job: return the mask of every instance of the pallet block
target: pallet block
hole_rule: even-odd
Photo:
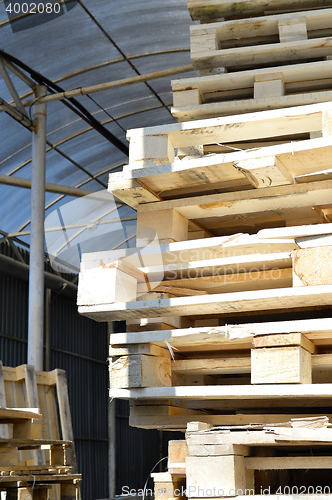
[[[31,487],[26,487],[18,488],[17,491],[17,500],[47,500],[47,496],[49,488],[49,487],[46,486],[44,487],[35,488]]]
[[[293,253],[293,278],[294,286],[305,286],[327,284],[332,283],[332,246],[328,245],[329,246],[312,247],[298,250]]]
[[[158,318],[141,318],[137,320],[130,320],[126,321],[126,328],[127,332],[151,331],[152,330],[165,330],[171,328],[181,328],[181,323],[183,323],[182,318],[176,317],[162,317]]]
[[[176,475],[173,475],[168,472],[162,473],[156,473],[150,474],[154,482],[154,490],[155,498],[171,499],[178,498],[181,500],[185,498],[185,479],[180,477]]]
[[[171,366],[170,359],[155,356],[143,355],[131,355],[129,356],[122,356],[118,358],[112,358],[112,362],[110,365],[110,384],[112,389],[122,388],[158,386],[171,386]]]
[[[275,347],[255,349],[251,351],[251,384],[273,384],[288,383],[310,384],[312,380],[311,375],[311,354],[301,347]]]
[[[185,440],[178,440],[174,441],[172,440],[168,442],[168,465],[167,465],[169,473],[175,475],[181,475],[186,476],[186,466],[185,461],[188,454],[187,444]]]
[[[170,243],[170,242],[187,240],[188,236],[188,220],[176,211],[177,210],[162,210],[152,214],[146,213],[137,213],[137,236],[136,243],[138,247],[143,247],[150,243],[152,239],[155,244],[162,243]],[[151,237],[151,233],[153,233],[153,237]]]
[[[77,300],[79,305],[94,304],[103,302],[121,302],[131,300],[135,300],[137,296],[137,278],[130,275],[117,268],[107,268],[99,267],[79,274],[79,291]]]
[[[199,457],[189,456],[186,459],[186,467],[187,489],[188,498],[203,498],[208,496],[219,497],[233,497],[239,489],[246,490],[246,481],[244,461],[244,457],[239,455],[229,455],[227,456]]]

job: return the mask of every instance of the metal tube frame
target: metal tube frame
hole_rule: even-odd
[[[32,140],[32,158],[31,205],[31,231],[29,283],[28,351],[28,364],[34,365],[36,370],[42,371],[44,367],[43,360],[44,318],[44,229],[45,207],[45,178],[46,156],[46,104],[40,103],[38,99],[46,95],[47,91],[45,86],[37,85],[35,92],[35,96],[37,100],[33,106],[33,117],[34,129]]]

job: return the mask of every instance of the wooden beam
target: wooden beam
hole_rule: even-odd
[[[211,119],[186,123],[166,125],[129,130],[126,137],[136,145],[139,138],[150,136],[165,137],[165,143],[169,140],[174,148],[196,146],[220,142],[221,136],[224,143],[271,137],[322,130],[323,126],[323,117],[331,110],[332,103],[307,105],[286,109],[265,111],[260,113],[252,113]]]
[[[316,456],[308,457],[304,456],[294,457],[267,457],[245,457],[245,469],[263,470],[308,469],[330,469],[332,465],[332,457],[324,456]]]
[[[250,373],[251,369],[251,361],[250,357],[243,357],[241,358],[235,357],[233,358],[201,359],[195,359],[177,360],[172,362],[171,365],[172,372],[187,374],[227,374]]]
[[[246,311],[262,311],[271,310],[275,312],[279,309],[289,309],[301,307],[324,305],[332,306],[332,285],[323,285],[293,288],[285,288],[269,290],[258,290],[241,292],[217,294],[195,297],[185,297],[135,302],[125,302],[113,304],[104,304],[87,306],[81,305],[78,309],[78,313],[99,321],[121,320],[144,317],[197,315],[235,313]]]
[[[250,191],[209,195],[181,199],[143,205],[139,207],[139,212],[147,212],[172,208],[175,209],[184,216],[191,219],[198,219],[212,217],[223,217],[247,213],[263,212],[305,207],[309,207],[317,204],[317,199],[322,205],[331,203],[331,198],[332,180],[302,184],[272,187],[267,191],[263,189],[254,192]]]
[[[159,282],[150,282],[149,285],[153,291],[168,291],[164,288],[170,287],[169,293],[175,293],[170,290],[174,287],[178,288],[179,293],[183,287],[183,295],[189,295],[189,293],[185,293],[185,289],[201,291],[208,293],[221,293],[225,291],[231,292],[244,290],[250,288],[254,289],[271,288],[279,288],[292,285],[292,278],[293,272],[291,268],[287,269],[277,269],[256,271],[255,268],[247,272],[242,272],[238,273],[220,274],[213,276],[206,276],[195,278],[172,279]],[[146,290],[146,285],[142,284],[138,287],[138,291],[142,291]]]
[[[250,0],[250,2],[245,2],[226,0],[188,0],[188,9],[193,20],[201,20],[214,19],[222,17],[248,17],[254,15],[265,15],[267,10],[272,13],[275,11],[283,11],[287,12],[300,11],[310,8],[316,8],[323,7],[326,5],[324,0],[292,0],[291,8],[288,0],[270,0],[267,7],[266,0]]]
[[[307,402],[312,398],[324,401],[331,399],[332,384],[277,384],[269,386],[270,385],[255,386],[251,385],[241,386],[234,385],[228,386],[188,386],[166,387],[156,387],[133,389],[118,389],[110,390],[110,398],[131,399],[172,399],[176,400],[186,398],[190,400],[239,400],[243,401],[250,400],[260,401],[265,400],[278,400],[282,399],[300,402],[305,400]],[[329,438],[332,443],[332,433]]]

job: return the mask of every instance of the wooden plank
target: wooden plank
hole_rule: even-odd
[[[331,469],[332,458],[327,456],[317,456],[309,457],[301,456],[299,457],[245,457],[245,469],[264,470],[273,470],[296,469]]]
[[[253,400],[257,401],[266,399],[266,400],[295,399],[309,401],[311,397],[324,400],[331,398],[332,384],[303,384],[299,385],[293,384],[277,384],[272,386],[266,385],[256,386],[252,385],[246,386],[189,386],[167,387],[159,387],[132,389],[118,389],[110,390],[110,397],[124,399],[148,399],[152,398],[167,399],[172,399],[176,400],[184,398],[200,400]]]
[[[325,60],[291,65],[286,65],[269,68],[262,68],[215,75],[195,77],[172,80],[172,87],[174,95],[183,93],[187,89],[198,89],[205,98],[204,102],[206,103],[214,101],[220,98],[224,101],[231,101],[231,97],[235,98],[246,99],[253,96],[254,92],[254,85],[255,81],[262,81],[268,74],[279,74],[284,82],[286,94],[291,92],[295,93],[310,92],[314,90],[329,90],[329,84],[331,76],[331,60]]]
[[[153,289],[154,292],[159,292],[172,294],[174,296],[196,296],[207,295],[207,292],[203,290],[198,290],[194,287],[193,289],[180,286],[174,286],[170,285],[171,281],[166,281],[168,282],[163,282],[160,284],[156,285]]]
[[[163,137],[170,140],[173,148],[196,146],[220,142],[221,136],[224,143],[273,137],[298,133],[302,133],[322,130],[324,126],[324,117],[330,110],[332,105],[328,103],[298,107],[232,116],[195,121],[188,123],[165,125],[154,127],[132,129],[127,132],[127,138],[133,142],[133,148],[145,137]],[[170,158],[166,161],[173,162]]]
[[[3,365],[1,361],[0,362],[0,417],[2,408],[6,408],[7,404],[6,403],[5,386],[3,372]],[[0,425],[0,438],[9,438],[9,429],[7,425]]]
[[[288,35],[288,38],[296,38],[307,33],[302,31],[302,25],[299,29],[299,24],[306,23],[307,31],[315,32],[330,28],[330,22],[332,15],[332,8],[319,9],[317,6],[314,10],[303,10],[295,16],[292,12],[272,14],[251,18],[246,16],[240,19],[239,18],[226,21],[216,21],[206,24],[195,24],[190,27],[192,38],[197,37],[211,35],[216,32],[218,41],[223,48],[223,42],[228,41],[232,41],[236,43],[239,39],[246,39],[245,44],[248,45],[261,43],[260,37],[272,37],[272,35],[277,35],[281,38],[279,26],[294,27],[294,33]]]
[[[254,272],[262,270],[283,269],[292,267],[292,260],[290,256],[290,252],[264,253],[264,251],[274,250],[272,245],[264,247],[260,245],[256,248],[253,242],[252,254],[246,255],[244,250],[244,255],[234,255],[228,257],[214,258],[204,260],[174,263],[161,266],[153,266],[144,268],[150,282],[158,279],[162,272],[165,280],[194,279],[198,277],[204,277],[220,275]],[[262,253],[254,252],[261,247]],[[137,288],[140,288],[140,283]]]
[[[332,92],[328,90],[313,89],[312,91],[276,96],[269,96],[263,97],[257,91],[258,85],[255,84],[255,91],[254,98],[243,96],[243,94],[251,94],[251,88],[236,92],[240,94],[236,100],[231,100],[231,96],[223,96],[224,100],[217,100],[219,92],[214,96],[206,96],[207,99],[216,99],[211,102],[204,102],[198,105],[193,103],[182,107],[174,105],[171,109],[171,113],[178,122],[185,122],[193,120],[201,120],[223,116],[235,115],[239,113],[249,113],[261,111],[265,111],[272,108],[277,109],[306,105],[325,102],[332,100]],[[122,192],[117,193],[115,189],[113,192],[114,196],[119,196],[124,201],[124,196]],[[328,83],[323,83],[314,82],[317,87],[324,86],[328,87]],[[184,93],[179,91],[173,93],[173,101],[177,101],[176,95]],[[156,201],[151,199],[148,201]],[[271,87],[268,91],[271,92]],[[253,70],[247,71],[252,72]]]
[[[231,215],[248,214],[252,213],[273,211],[280,212],[281,210],[314,206],[318,200],[321,205],[329,205],[331,201],[330,193],[332,186],[332,179],[327,181],[313,182],[302,184],[272,187],[268,189],[268,193],[263,189],[253,191],[248,191],[208,195],[161,202],[157,204],[153,203],[139,206],[138,210],[142,212],[151,212],[158,210],[173,208],[189,219],[200,219],[216,217],[226,217]]]
[[[82,306],[78,308],[79,313],[98,321],[120,320],[143,317],[154,317],[158,314],[177,316],[233,313],[247,311],[260,311],[297,308],[295,307],[307,307],[309,302],[311,306],[332,305],[332,285],[276,289],[270,290],[228,293],[194,297],[185,297],[147,301],[112,304],[105,304],[93,306]]]
[[[127,355],[142,354],[161,357],[170,358],[170,354],[169,350],[165,347],[165,348],[160,347],[150,343],[151,344],[137,344],[125,346],[121,346],[111,345],[109,347],[109,356],[111,357]]]
[[[281,414],[275,415],[266,414],[262,415],[257,414],[253,415],[243,415],[239,414],[235,415],[210,415],[201,412],[201,415],[195,415],[194,417],[188,411],[188,415],[162,415],[158,414],[154,415],[130,415],[130,425],[136,427],[148,429],[157,429],[186,430],[188,423],[192,421],[195,417],[195,421],[199,421],[203,423],[207,423],[212,426],[252,424],[254,423],[271,424],[279,422],[288,422],[291,416],[290,414],[285,415]]]
[[[6,476],[1,480],[3,487],[8,487],[7,484],[8,483],[12,486],[14,486],[10,483],[14,483],[18,481],[21,482],[35,483],[37,485],[41,483],[43,484],[48,483],[74,483],[78,484],[81,482],[82,476],[81,474],[44,474],[36,477],[35,479],[30,476],[32,475],[20,475]]]
[[[72,469],[73,473],[77,473],[77,464],[76,457],[72,424],[71,417],[69,400],[67,384],[66,373],[64,370],[56,369],[55,372],[56,381],[57,397],[58,402],[61,425],[62,436],[64,440],[72,442],[71,451],[71,456],[67,460],[68,464],[72,465]]]
[[[239,0],[188,0],[187,4],[189,12],[193,20],[205,20],[226,17],[248,17],[254,15],[264,15],[267,10],[271,12],[276,11],[287,11],[285,12],[301,11],[308,8],[314,8],[325,7],[326,3],[324,0],[293,0],[291,4],[286,0],[270,0],[267,7],[266,1],[262,0],[252,0],[249,2],[242,2]]]
[[[25,382],[26,394],[27,406],[33,408],[39,408],[39,401],[37,385],[36,375],[34,367],[31,365],[22,365],[16,368],[17,374],[17,378],[24,378]],[[42,450],[36,450],[34,453],[36,465],[45,465],[45,458],[44,454]]]
[[[216,444],[214,445],[190,445],[188,451],[190,456],[220,456],[235,455],[246,456],[250,454],[249,447],[240,445],[231,445],[233,444],[221,445]],[[246,458],[245,461],[246,464]]]
[[[268,426],[266,430],[252,430],[245,432],[241,431],[227,432],[222,431],[218,432],[187,432],[186,437],[189,451],[192,445],[217,445],[238,444],[248,446],[263,446],[276,445],[283,441],[282,447],[294,442],[295,446],[306,446],[308,442],[313,443],[331,443],[332,429],[296,429],[284,427],[277,427],[273,428]]]
[[[255,337],[253,340],[253,348],[273,347],[294,346],[300,346],[312,354],[317,353],[317,348],[306,336],[301,333],[289,333],[285,334],[275,334]]]
[[[175,372],[185,374],[227,374],[250,373],[251,369],[251,361],[250,357],[244,357],[240,358],[228,358],[206,359],[194,359],[176,360],[171,363],[172,372]]]
[[[332,336],[332,327],[330,318],[316,318],[316,319],[273,322],[254,323],[207,327],[144,332],[136,333],[123,333],[111,334],[110,339],[111,344],[120,345],[129,345],[145,343],[150,341],[159,345],[164,346],[166,341],[175,346],[184,345],[190,346],[196,343],[200,345],[216,343],[221,350],[223,343],[232,343],[239,339],[252,340],[254,336],[260,336],[286,334],[301,332],[314,342],[318,339],[322,340],[326,340]]]
[[[312,380],[311,358],[311,354],[300,346],[293,347],[274,347],[254,349],[251,352],[251,384],[277,384],[281,383],[298,384],[311,384]]]
[[[261,271],[251,270],[247,273],[246,272],[222,274],[214,276],[207,276],[203,277],[168,280],[160,282],[150,282],[151,289],[155,291],[168,291],[177,295],[183,290],[182,295],[195,295],[195,293],[186,293],[186,289],[210,293],[234,292],[252,289],[275,288],[284,288],[288,286],[292,286],[292,279],[293,273],[292,269],[279,269],[275,266],[273,270],[265,270]],[[137,288],[143,290],[144,284]]]
[[[41,419],[42,415],[38,412],[38,408],[34,409],[30,409],[10,408],[4,407],[6,408],[0,408],[0,421],[3,422],[3,421],[14,422],[17,420],[25,420],[30,421],[34,419]]]
[[[300,238],[297,239],[297,244],[298,244],[300,248],[308,248],[322,246],[331,246],[332,244],[332,234],[328,235],[314,236],[312,236]]]
[[[236,264],[241,264],[244,257],[258,259],[265,255],[268,260],[272,258],[270,254],[282,252],[290,252],[299,248],[292,238],[278,240],[276,236],[263,239],[260,232],[258,236],[239,233],[228,236],[216,237],[157,245],[151,245],[141,248],[114,250],[115,251],[94,252],[82,255],[81,272],[86,273],[94,268],[98,268],[101,259],[106,263],[114,261],[114,258],[124,258],[150,275],[154,273],[151,279],[158,280],[160,275],[162,281],[165,270],[180,269],[184,266],[195,267],[208,265],[208,259],[212,266]],[[222,263],[211,259],[229,259]],[[319,225],[320,231],[325,224]],[[329,231],[330,226],[326,223],[326,227]]]
[[[312,358],[312,367],[314,371],[316,369],[321,370],[331,370],[332,368],[332,355],[330,354],[319,354],[317,355],[313,355]]]

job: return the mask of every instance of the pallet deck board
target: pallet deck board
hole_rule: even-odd
[[[308,8],[320,8],[331,5],[324,0],[292,0],[291,5],[288,0],[270,0],[267,5],[266,0],[253,0],[244,2],[239,0],[188,0],[187,4],[189,12],[193,20],[206,20],[225,17],[235,17],[237,16],[248,17],[252,15],[263,15],[268,11],[272,13],[275,11],[296,12]]]
[[[188,386],[166,387],[155,387],[132,389],[110,389],[110,397],[122,399],[135,399],[139,400],[156,398],[161,400],[166,399],[171,399],[175,400],[184,398],[189,400],[193,399],[200,400],[252,400],[258,401],[263,400],[295,399],[300,400],[314,398],[326,400],[331,400],[332,396],[332,384],[274,384],[276,385],[249,386],[238,386],[234,385],[228,386]],[[329,434],[331,441],[332,436]]]
[[[245,311],[259,311],[285,309],[290,309],[298,307],[306,307],[308,303],[312,306],[325,305],[332,306],[332,285],[321,285],[319,286],[312,286],[272,290],[236,292],[195,297],[185,297],[134,302],[96,305],[92,306],[79,306],[79,313],[98,321],[110,321],[144,317],[196,315],[235,313]]]
[[[198,191],[214,191],[217,185],[220,190],[224,185],[226,190],[230,191],[237,186],[241,189],[247,189],[249,184],[244,174],[235,167],[238,162],[268,157],[276,157],[295,179],[302,180],[302,176],[328,171],[331,167],[332,155],[332,139],[328,137],[299,141],[241,151],[232,152],[223,154],[216,154],[198,159],[191,159],[162,165],[137,168],[133,164],[131,169],[125,170],[119,174],[110,174],[108,190],[135,209],[145,202],[144,198],[137,198],[135,189],[130,188],[131,182],[137,180],[141,182],[149,189],[159,193],[162,189],[167,197],[172,197],[172,192],[186,187],[190,196],[190,188],[194,188]],[[156,196],[148,202],[159,202],[160,198]],[[254,190],[251,188],[250,193]]]

